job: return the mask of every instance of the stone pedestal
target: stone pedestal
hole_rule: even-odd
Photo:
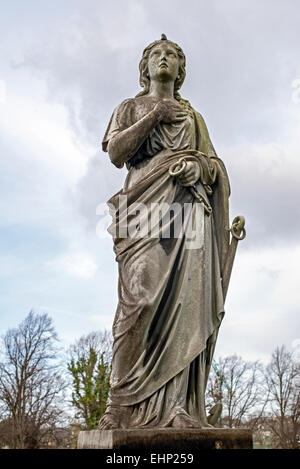
[[[173,453],[186,453],[206,449],[253,449],[252,436],[252,432],[247,429],[217,429],[213,428],[201,429],[184,429],[159,428],[155,429],[125,429],[82,431],[79,433],[77,449],[111,449],[125,451],[157,452],[167,451]]]

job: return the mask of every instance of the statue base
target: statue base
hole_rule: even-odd
[[[200,450],[213,449],[253,449],[252,435],[252,431],[248,429],[215,428],[195,429],[157,428],[151,429],[122,429],[83,431],[79,433],[77,449],[111,449],[123,451],[150,452],[167,451],[173,453],[186,453]]]

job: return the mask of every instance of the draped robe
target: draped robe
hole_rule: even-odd
[[[113,237],[119,275],[118,288],[118,304],[113,325],[113,335],[114,339],[110,395],[107,411],[121,414],[121,409],[126,410],[126,418],[120,420],[120,427],[162,427],[171,426],[175,416],[179,414],[189,415],[199,427],[206,423],[204,393],[217,335],[224,313],[224,304],[221,276],[229,245],[228,214],[229,183],[224,165],[215,152],[202,116],[184,103],[189,113],[183,122],[175,124],[160,123],[155,127],[137,152],[127,163],[128,173],[123,188],[107,202],[115,209],[114,218],[109,230]],[[178,212],[160,220],[158,236],[152,236],[151,230],[142,237],[120,236],[125,216],[119,206],[120,196],[126,197],[126,220],[134,225],[139,222],[136,204],[142,203],[151,211],[152,204],[175,203],[188,208],[183,215]],[[136,122],[154,107],[145,96],[124,101],[114,111],[103,141],[103,149],[107,152],[107,146],[110,139]],[[181,186],[169,173],[170,166],[182,157],[196,161],[200,169],[200,177],[196,184],[197,189],[212,208],[212,215],[208,216],[189,188]],[[179,214],[185,227],[181,237],[171,232],[171,237],[165,237],[164,233],[177,221]],[[198,241],[195,246],[190,243],[187,227],[197,230]],[[209,185],[211,192],[204,190]]]

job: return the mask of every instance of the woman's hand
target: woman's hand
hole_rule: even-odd
[[[153,110],[157,113],[159,121],[168,124],[174,123],[181,122],[185,119],[187,115],[187,111],[179,104],[170,99],[163,99],[156,104]]]
[[[198,180],[200,176],[200,169],[199,164],[195,161],[186,161],[186,165],[183,171],[179,174],[176,177],[180,185],[185,186],[191,186],[195,184]]]

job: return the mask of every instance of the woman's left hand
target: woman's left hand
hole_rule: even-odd
[[[185,186],[191,186],[195,184],[198,180],[200,176],[200,171],[199,164],[195,161],[187,161],[186,164],[184,171],[177,176],[177,180],[178,180],[180,185]]]

